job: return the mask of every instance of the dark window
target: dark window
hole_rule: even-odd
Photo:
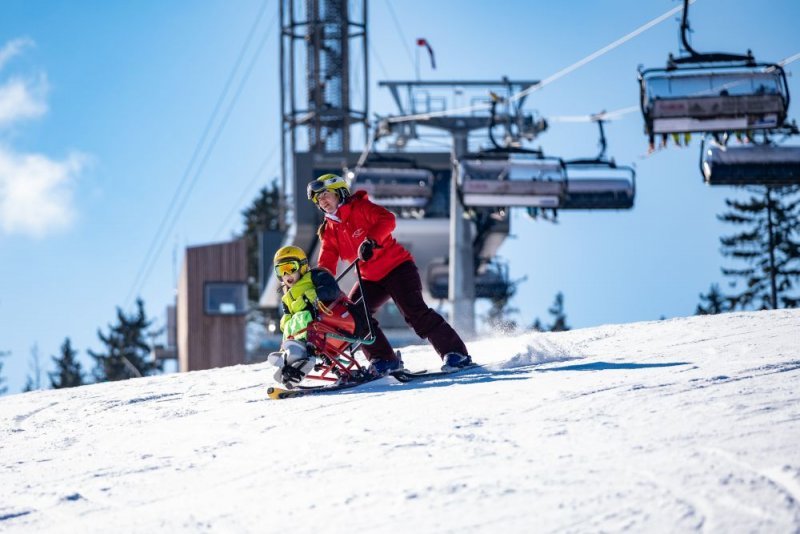
[[[246,297],[247,293],[246,284],[242,282],[207,282],[205,285],[204,300],[205,306],[205,313],[209,315],[240,315],[246,313],[247,302]]]

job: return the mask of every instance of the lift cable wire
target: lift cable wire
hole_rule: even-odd
[[[275,25],[271,24],[258,46],[252,58],[250,63],[245,71],[235,94],[229,104],[221,121],[218,126],[213,138],[207,148],[205,153],[185,194],[173,216],[172,220],[170,224],[170,229],[176,224],[191,195],[193,189],[197,182],[227,123],[247,81],[248,81],[257,60],[269,37]],[[143,279],[140,284],[139,289],[144,285],[153,269],[166,241],[166,234],[165,234],[149,267]],[[277,14],[273,21],[277,21]]]
[[[410,62],[411,62],[412,69],[416,69],[414,56],[410,48],[410,42],[407,38],[400,23],[392,5],[391,0],[385,0],[389,12],[397,29]]]
[[[240,196],[235,202],[233,207],[224,218],[215,235],[216,240],[221,238],[224,231],[228,226],[232,218],[241,207],[247,195],[251,192],[253,187],[261,177],[268,164],[272,161],[278,150],[278,144],[276,141],[269,153],[262,161],[249,182],[244,187]]]
[[[617,40],[564,69],[556,73],[534,85],[510,97],[509,100],[514,101],[524,97],[534,92],[572,72],[607,53],[653,27],[668,19],[673,15],[683,10],[683,6],[678,6],[665,13]],[[689,0],[689,4],[693,3],[697,0]]]
[[[682,10],[683,6],[677,6],[626,35],[575,63],[561,70],[547,78],[509,97],[508,101],[516,101],[544,87],[592,61],[616,48],[674,15]],[[490,110],[491,104],[478,104],[461,108],[445,110],[391,118],[386,119],[390,123],[396,123],[423,120],[435,117],[466,113],[473,111]],[[691,4],[697,0],[690,0]]]
[[[792,63],[800,59],[800,52],[788,57],[781,61],[776,64],[781,67],[782,67]],[[765,71],[770,72],[776,69],[774,67],[770,67]]]
[[[548,122],[560,122],[564,123],[573,122],[592,122],[598,120],[612,121],[617,120],[628,114],[635,112],[639,112],[641,109],[639,105],[635,105],[608,112],[602,112],[597,114],[587,115],[579,115],[547,116]],[[800,51],[776,63],[776,65],[783,67],[796,61],[800,60]],[[775,66],[771,66],[765,69],[765,72],[770,72],[775,70]]]
[[[240,51],[236,61],[198,143],[162,220],[125,300],[125,306],[129,305],[134,295],[139,292],[146,282],[163,248],[167,237],[177,221],[190,196],[193,189],[231,114],[252,71],[256,61],[270,36],[277,20],[276,15],[258,45],[220,122],[210,141],[206,144],[207,138],[237,74],[268,3],[268,0],[264,0],[257,16]],[[194,166],[194,175],[185,192],[181,192]],[[196,161],[205,144],[205,151],[200,162],[195,166]],[[182,193],[182,200],[178,200]]]
[[[684,6],[678,6],[641,26],[632,32],[571,65],[542,81],[510,97],[509,101],[518,100],[531,93],[544,87],[612,50],[669,18],[682,10]],[[490,110],[491,104],[486,103],[468,106],[460,108],[396,117],[389,117],[385,120],[390,124],[420,120],[426,120],[435,117],[469,113],[475,111]],[[356,168],[362,167],[366,161],[377,137],[372,135],[360,156]],[[609,113],[608,116],[618,115],[620,111],[628,114],[633,110],[639,110],[638,106]],[[697,0],[690,0],[691,4]],[[591,118],[584,118],[588,122]]]
[[[379,54],[375,51],[375,47],[373,47],[370,39],[368,37],[368,51],[376,61],[385,78],[389,79],[389,74]]]

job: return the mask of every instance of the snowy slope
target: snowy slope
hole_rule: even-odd
[[[389,532],[528,532],[639,531],[792,532],[800,528],[800,310],[782,310],[598,327],[555,334],[530,334],[471,342],[470,351],[487,368],[434,382],[401,385],[389,378],[346,393],[279,401],[264,400],[273,369],[263,364],[0,397],[0,531],[5,532],[204,532],[352,531]],[[438,360],[428,347],[413,347],[403,353],[409,368],[432,367]]]

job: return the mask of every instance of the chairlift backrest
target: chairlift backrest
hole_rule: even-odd
[[[800,185],[800,146],[758,145],[722,146],[716,143],[702,146],[701,169],[705,182],[710,185],[754,185],[775,186]]]
[[[611,162],[600,160],[579,160],[581,161],[566,162],[567,188],[566,194],[559,209],[575,210],[602,209],[629,209],[633,207],[635,192],[635,172],[633,168],[626,166],[618,166]]]
[[[376,203],[386,206],[400,206],[420,207],[426,205],[432,195],[434,177],[431,171],[424,169],[409,169],[382,167],[363,167],[352,172],[351,190],[365,190]]]
[[[555,158],[540,158],[531,160],[493,159],[483,159],[463,160],[459,166],[459,179],[463,202],[466,207],[540,207],[555,208],[566,191],[566,178],[563,162]]]
[[[509,288],[512,283],[506,272],[496,268],[479,270],[475,275],[475,298],[497,299],[508,296]],[[431,295],[434,299],[448,299],[449,281],[449,265],[443,262],[435,262],[428,265],[426,284]]]
[[[641,105],[648,135],[696,132],[722,132],[726,131],[776,128],[785,122],[789,103],[789,94],[783,69],[779,65],[727,66],[694,66],[669,69],[651,69],[640,72]]]

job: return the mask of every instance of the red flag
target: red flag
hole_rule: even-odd
[[[436,69],[434,54],[432,48],[425,38],[417,38],[417,46],[424,46],[427,50],[430,58],[432,69]]]

